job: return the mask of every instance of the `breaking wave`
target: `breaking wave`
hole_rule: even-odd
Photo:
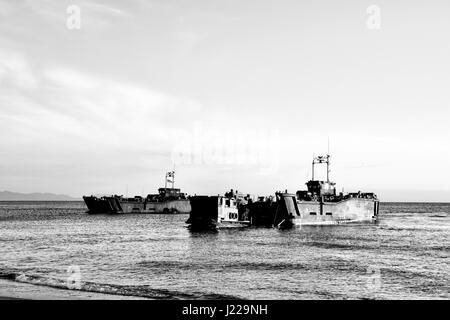
[[[67,290],[75,290],[85,292],[97,293],[114,295],[140,297],[145,298],[167,300],[215,300],[220,299],[235,300],[243,298],[229,295],[224,295],[211,293],[193,292],[182,292],[173,290],[161,289],[156,289],[146,285],[124,285],[86,282],[82,281],[76,286],[69,284],[65,280],[44,276],[33,274],[27,274],[14,270],[0,270],[0,279],[36,285],[60,289]]]

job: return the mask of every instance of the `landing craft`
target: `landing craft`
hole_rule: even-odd
[[[190,198],[192,211],[187,222],[193,228],[221,228],[228,225],[239,226],[265,226],[286,227],[306,225],[326,225],[357,222],[372,222],[377,220],[379,211],[379,201],[374,193],[336,193],[335,183],[329,180],[330,155],[313,157],[312,179],[306,183],[307,191],[297,191],[294,195],[287,192],[276,192],[274,197],[259,197],[255,202],[248,196],[241,201],[239,196],[227,194],[223,196],[196,196]],[[315,165],[325,163],[327,166],[327,181],[315,180],[314,173]]]
[[[223,196],[194,196],[190,197],[191,211],[190,216],[186,223],[190,224],[192,229],[212,229],[221,228],[246,227],[251,225],[248,206],[249,200],[249,196],[244,196],[240,193],[232,190]]]
[[[88,208],[88,213],[92,214],[103,213],[115,214],[128,213],[161,213],[165,214],[188,213],[191,211],[190,203],[185,194],[181,192],[181,190],[174,187],[175,171],[166,173],[165,188],[158,188],[158,194],[150,194],[146,197],[136,196],[133,198],[129,198],[117,195],[111,196],[95,197],[97,196],[82,196]],[[167,182],[171,183],[172,187],[167,187]]]
[[[379,211],[379,201],[374,193],[336,193],[335,183],[329,180],[330,154],[325,156],[314,157],[312,164],[312,179],[306,183],[307,187],[307,191],[297,191],[296,194],[282,193],[278,192],[276,195],[278,205],[274,218],[274,225],[280,227],[294,225],[319,225],[336,224],[358,222],[372,222],[377,220]],[[314,173],[315,165],[324,163],[327,165],[327,181],[319,181],[314,179]]]

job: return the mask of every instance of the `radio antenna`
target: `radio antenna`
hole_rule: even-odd
[[[330,166],[330,139],[328,135],[328,139],[327,154],[327,182],[329,182]]]
[[[328,142],[327,153],[329,156],[330,152],[330,139],[328,136]]]

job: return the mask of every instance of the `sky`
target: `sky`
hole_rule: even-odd
[[[450,111],[450,4],[447,0],[413,1],[320,0],[316,1],[219,0],[161,1],[77,1],[10,1],[0,0],[0,189],[18,192],[50,192],[78,197],[88,194],[122,194],[131,196],[153,193],[163,185],[166,171],[176,169],[175,185],[190,194],[221,194],[231,188],[250,194],[271,194],[277,190],[300,191],[311,176],[311,162],[314,155],[331,153],[331,176],[339,190],[376,192],[383,201],[450,201],[450,152],[448,148]],[[324,167],[317,167],[317,177],[324,177]]]

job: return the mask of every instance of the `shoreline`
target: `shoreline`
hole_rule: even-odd
[[[8,280],[0,279],[0,300],[150,300],[147,298],[141,297],[117,295],[83,291],[77,290],[62,289],[38,285],[19,282]]]

